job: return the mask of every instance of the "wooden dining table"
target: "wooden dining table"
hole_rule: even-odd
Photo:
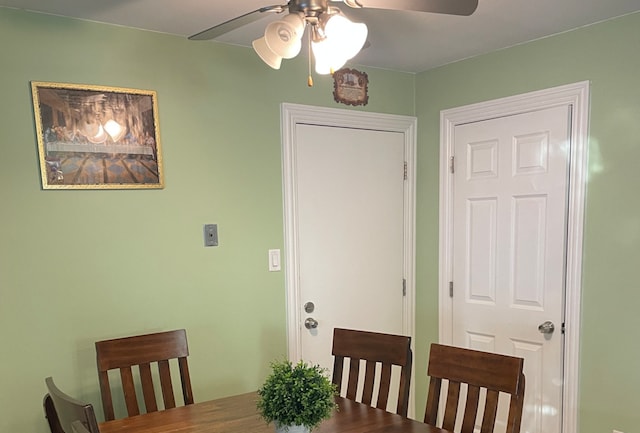
[[[100,433],[271,433],[275,432],[273,424],[267,424],[261,417],[256,409],[257,393],[253,392],[174,408],[105,422],[99,424]],[[395,432],[412,433],[451,433],[441,429],[360,403],[340,397],[336,397],[337,408],[331,418],[323,422],[313,433],[391,433]]]

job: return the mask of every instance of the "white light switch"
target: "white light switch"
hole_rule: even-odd
[[[280,251],[279,249],[272,249],[268,251],[269,267],[269,271],[272,272],[279,271],[281,270],[281,266]]]

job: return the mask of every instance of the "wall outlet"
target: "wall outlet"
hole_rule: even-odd
[[[612,433],[624,433],[622,431],[616,430],[612,430]]]

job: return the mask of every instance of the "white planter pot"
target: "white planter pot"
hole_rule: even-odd
[[[277,423],[275,423],[275,429],[276,433],[310,433],[310,431],[307,427],[300,425],[287,426],[283,426]]]

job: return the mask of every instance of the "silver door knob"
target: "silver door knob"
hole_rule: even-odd
[[[540,332],[544,334],[551,334],[554,332],[555,328],[554,324],[550,321],[546,321],[538,326],[539,333]]]
[[[307,329],[313,329],[317,328],[318,324],[318,321],[310,317],[305,320],[304,324]]]

